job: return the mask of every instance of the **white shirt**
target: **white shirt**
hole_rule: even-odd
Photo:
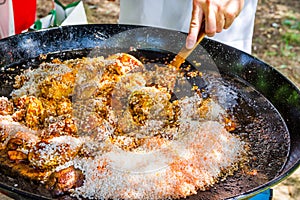
[[[188,32],[192,10],[192,0],[121,0],[120,5],[120,9],[119,24],[125,24],[142,25],[165,28],[179,31]],[[256,8],[258,0],[246,0],[243,10],[228,29],[216,34],[212,39],[216,40],[239,49],[246,52],[251,53],[252,40]]]

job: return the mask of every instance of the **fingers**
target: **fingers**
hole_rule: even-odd
[[[225,17],[220,9],[219,8],[216,14],[216,32],[219,33],[223,30],[223,27],[225,30],[226,20],[225,22]]]
[[[200,4],[194,4],[193,7],[192,18],[191,20],[189,33],[186,40],[186,48],[188,49],[192,49],[194,46],[197,40],[197,39],[201,25],[203,16],[203,12],[199,5]]]
[[[215,35],[215,33],[220,33],[224,29],[229,28],[232,24],[237,16],[238,16],[244,5],[244,0],[193,0],[193,7],[192,18],[190,26],[190,30],[186,42],[186,47],[190,50],[196,42],[203,16],[204,16],[205,20],[205,31],[206,35],[211,37]]]
[[[205,1],[207,2],[205,10],[205,31],[208,36],[211,37],[215,35],[217,27],[216,22],[217,22],[216,13],[212,5],[210,0]]]
[[[227,2],[224,6],[225,9],[224,14],[225,20],[224,29],[228,29],[232,24],[237,16],[238,16],[242,9],[244,5],[244,0],[234,0],[232,1],[227,1]]]
[[[234,18],[226,18],[224,25],[224,29],[228,29],[232,24],[234,20]]]

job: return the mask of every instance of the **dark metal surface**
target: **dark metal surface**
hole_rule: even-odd
[[[236,134],[243,133],[242,137],[252,145],[251,151],[253,159],[248,166],[249,170],[258,168],[259,176],[253,176],[240,171],[225,181],[217,184],[208,191],[200,192],[188,199],[206,199],[241,198],[250,196],[275,184],[289,175],[300,165],[300,139],[299,135],[300,103],[300,92],[290,81],[269,65],[243,52],[215,41],[204,39],[201,44],[191,55],[188,60],[192,63],[201,62],[200,70],[207,74],[211,74],[221,81],[222,85],[230,87],[239,94],[238,106],[230,110],[240,121]],[[0,96],[8,96],[12,88],[13,77],[29,66],[36,66],[45,59],[39,58],[40,54],[48,54],[47,60],[58,57],[64,59],[86,56],[108,55],[119,52],[128,52],[134,49],[143,49],[145,53],[139,56],[146,57],[150,55],[146,52],[156,52],[151,54],[159,56],[166,52],[177,53],[184,44],[185,35],[178,32],[154,28],[123,25],[82,25],[76,26],[63,27],[19,35],[0,40]],[[41,188],[35,184],[26,188],[21,186],[22,180],[12,179],[2,174],[0,178],[0,186],[16,195],[39,199],[47,196]],[[17,188],[14,182],[19,183]],[[40,189],[31,189],[35,187]]]

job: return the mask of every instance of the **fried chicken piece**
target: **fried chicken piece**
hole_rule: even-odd
[[[18,89],[12,91],[11,95],[13,99],[26,95],[31,96],[41,97],[41,96],[50,98],[54,96],[59,98],[61,95],[65,95],[69,90],[72,90],[72,80],[75,75],[76,71],[61,63],[42,63],[38,68],[25,70],[20,76],[22,77],[17,79],[15,85]],[[68,83],[71,86],[68,90]],[[66,89],[65,91],[62,90]]]
[[[117,83],[112,93],[112,101],[111,106],[115,109],[125,109],[128,103],[128,99],[132,92],[140,88],[144,88],[146,84],[145,75],[141,73],[130,73],[125,75],[117,82]]]
[[[13,112],[13,103],[10,101],[9,101],[7,97],[0,97],[0,115],[11,115]]]
[[[88,135],[91,139],[95,139],[97,138],[102,141],[110,135],[113,129],[113,127],[104,119],[107,119],[108,113],[110,109],[108,105],[110,103],[106,101],[106,98],[102,98],[98,97],[97,98],[91,99],[84,101],[79,101],[74,103],[73,106],[73,116],[76,122],[77,127],[78,131],[78,135],[82,136],[86,136]]]
[[[111,133],[112,135],[112,131],[109,131],[109,129],[113,130],[113,127],[104,119],[100,117],[95,113],[93,113],[86,118],[82,120],[81,119],[80,125],[81,131],[80,129],[80,134],[83,135],[87,135],[92,139],[96,139],[96,138],[101,141],[104,141]]]
[[[28,160],[29,160],[31,165],[37,168],[42,169],[51,169],[59,165],[61,165],[75,157],[80,149],[82,142],[79,138],[77,138],[70,136],[60,136],[58,137],[54,137],[52,138],[47,140],[43,140],[39,142],[35,145],[31,149],[28,156]]]
[[[39,98],[41,101],[45,111],[44,112],[44,118],[47,118],[51,116],[55,117],[58,116],[63,115],[72,114],[72,103],[70,99],[68,98],[62,97],[61,99],[57,100],[58,99],[53,99]]]
[[[16,175],[21,178],[35,182],[46,181],[51,174],[51,171],[42,170],[38,170],[28,165],[28,161],[24,161],[26,162],[15,160],[17,161],[13,161],[9,159],[7,151],[0,150],[0,166],[4,171],[8,170],[9,174],[14,175]]]
[[[154,87],[145,87],[140,89],[133,92],[132,93],[129,98],[129,110],[133,119],[136,123],[140,125],[144,125],[146,120],[150,119],[155,120],[153,119],[165,121],[168,118],[169,114],[168,114],[172,108],[170,101],[171,95],[166,91],[160,90]]]
[[[19,98],[14,99],[14,106],[15,106],[17,110],[14,112],[12,116],[14,120],[15,121],[20,122],[18,121],[23,121],[26,115],[26,107],[28,96],[25,95]]]
[[[75,169],[73,165],[69,167],[56,172],[53,172],[50,176],[46,184],[46,188],[51,191],[52,195],[56,196],[63,195],[64,193],[69,191],[70,189],[82,186],[84,181],[84,175],[81,170],[77,169]]]
[[[104,119],[106,119],[108,115],[111,104],[111,101],[107,101],[109,100],[106,98],[96,98],[92,101],[94,101],[95,107],[95,111],[99,116],[100,117]]]
[[[28,127],[34,130],[37,130],[42,123],[44,119],[44,109],[42,103],[37,97],[31,96],[22,96],[22,97],[15,99],[15,106],[16,106],[18,110],[13,114],[13,117],[15,121],[24,121],[24,124]]]
[[[144,70],[144,66],[143,63],[133,56],[129,54],[125,53],[118,53],[108,57],[107,60],[115,60],[115,62],[111,65],[108,66],[109,71],[113,71],[115,73],[119,75],[123,75],[128,73],[129,72],[135,72],[142,71]]]
[[[32,136],[32,140],[36,139],[36,135],[37,135],[36,131],[30,129],[23,124],[19,123],[20,122],[15,122],[11,116],[1,116],[0,114],[0,149],[6,149],[8,141],[13,138],[18,138],[22,139],[24,136],[24,141],[31,141],[30,137],[31,138]]]
[[[163,133],[164,128],[176,126],[178,116],[180,111],[176,101],[170,102],[171,95],[166,91],[164,89],[152,87],[142,87],[133,91],[128,98],[127,102],[120,106],[112,106],[113,111],[110,117],[115,118],[116,126],[115,135],[125,135],[129,137],[145,138],[154,136]]]
[[[55,99],[51,99],[39,98],[32,96],[22,96],[22,97],[15,99],[15,104],[17,111],[13,115],[13,119],[18,122],[22,122],[28,127],[34,130],[38,130],[40,128],[48,127],[49,123],[49,117],[53,116],[54,117],[62,115],[72,114],[72,106],[71,101],[67,98],[62,97],[60,100]],[[72,133],[73,134],[74,130]]]
[[[9,140],[6,147],[9,159],[16,162],[22,161],[26,161],[28,157],[28,152],[33,145],[37,143],[38,139],[39,138],[35,135],[31,133],[27,133],[19,131]]]
[[[51,116],[57,116],[57,101],[54,99],[47,99],[42,97],[38,99],[42,100],[41,101],[44,109],[44,117],[47,118]]]
[[[28,99],[28,104],[27,104],[25,120],[26,126],[35,130],[39,129],[38,128],[38,124],[39,126],[43,120],[43,114],[44,110],[41,102],[39,99],[32,97]]]
[[[73,108],[72,112],[73,116],[79,120],[85,120],[87,119],[89,115],[93,115],[96,114],[101,118],[107,118],[108,113],[110,108],[109,107],[111,103],[107,98],[103,97],[97,97],[95,98],[86,100],[82,100],[74,102],[73,101],[72,110]]]
[[[54,117],[51,116],[45,120],[45,124],[48,126],[45,125],[45,129],[43,129],[41,136],[41,138],[48,139],[65,135],[72,136],[78,136],[77,131],[77,127],[74,120],[71,116],[72,115],[60,115],[62,116]]]
[[[45,77],[45,79],[39,84],[39,88],[42,97],[52,99],[50,98],[57,99],[61,99],[64,97],[68,98],[73,92],[74,88],[75,78],[76,80],[76,75],[73,70],[72,72],[68,72],[63,74],[54,75]]]
[[[10,150],[7,152],[8,154],[9,159],[18,163],[18,162],[22,161],[26,161],[28,156],[23,152],[14,150]]]
[[[68,66],[74,69],[76,69],[76,77],[74,91],[72,95],[72,99],[74,103],[74,101],[89,99],[93,97],[96,90],[97,90],[99,82],[100,76],[101,78],[105,67],[105,62],[104,57],[98,57],[96,58],[85,58],[66,61],[65,62]]]
[[[133,72],[141,72],[145,70],[144,65],[138,60],[134,57],[128,54],[124,53],[119,53],[111,56],[106,59],[111,62],[105,66],[105,69],[101,78],[99,81],[99,86],[97,90],[96,91],[96,96],[101,96],[110,99],[112,93],[115,88],[116,83],[119,82],[122,77],[127,74]]]

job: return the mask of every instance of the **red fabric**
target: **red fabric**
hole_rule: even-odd
[[[36,0],[12,0],[13,6],[14,16],[15,30],[15,34],[19,34],[20,33],[24,30],[28,29],[35,21],[36,11]]]

